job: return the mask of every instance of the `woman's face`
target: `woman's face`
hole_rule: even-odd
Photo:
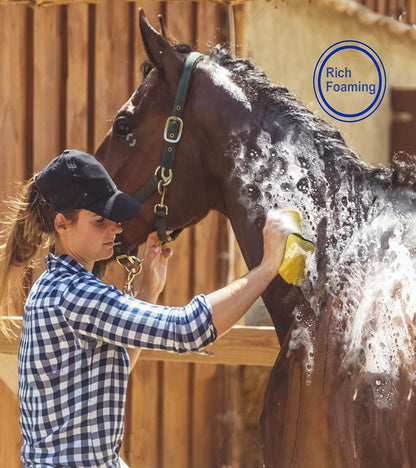
[[[112,256],[115,236],[122,232],[122,227],[117,223],[94,213],[88,210],[81,209],[78,214],[77,221],[72,221],[66,218],[62,214],[58,214],[55,221],[55,227],[58,234],[58,237],[55,249],[56,254],[67,254],[89,269],[92,269],[94,262],[107,259]]]

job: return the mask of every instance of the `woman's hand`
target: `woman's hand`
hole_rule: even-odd
[[[287,236],[292,233],[299,233],[299,229],[290,213],[286,212],[283,210],[270,210],[267,215],[266,221],[263,230],[263,258],[260,267],[269,268],[273,279],[277,275],[284,256]]]
[[[147,302],[155,303],[157,300],[165,285],[167,272],[167,268],[169,259],[172,255],[172,249],[165,247],[163,247],[161,241],[157,238],[157,233],[154,232],[149,235],[145,244],[143,258],[143,268],[141,281],[137,293],[137,298]]]

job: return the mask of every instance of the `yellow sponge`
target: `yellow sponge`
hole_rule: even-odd
[[[314,244],[310,241],[305,239],[299,233],[292,233],[287,238],[284,257],[281,265],[279,269],[280,276],[288,283],[300,286],[304,281],[308,271],[310,260],[315,250]],[[284,212],[290,214],[300,233],[302,232],[302,225],[301,227],[302,218],[300,212],[295,208],[281,210]]]

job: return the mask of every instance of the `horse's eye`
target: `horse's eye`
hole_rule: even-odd
[[[151,63],[147,61],[143,63],[141,67],[142,75],[143,79],[145,79],[150,72],[154,67],[155,66]]]
[[[116,135],[126,137],[132,131],[130,123],[128,119],[124,116],[119,116],[115,121],[113,126],[113,130]]]

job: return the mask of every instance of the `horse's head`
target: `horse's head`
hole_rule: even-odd
[[[141,9],[139,19],[142,38],[149,61],[142,65],[143,82],[123,106],[115,118],[112,128],[96,152],[96,156],[105,166],[119,187],[130,194],[134,194],[153,178],[156,170],[161,164],[162,152],[165,144],[164,137],[165,122],[171,114],[179,81],[187,58],[191,50],[188,46],[174,44],[152,28]],[[205,216],[211,208],[221,209],[220,195],[221,187],[217,182],[222,170],[210,155],[224,152],[222,148],[226,129],[227,114],[233,111],[232,105],[225,110],[217,107],[220,96],[227,93],[217,87],[212,77],[218,65],[212,63],[205,56],[193,67],[182,117],[184,125],[180,140],[177,144],[172,180],[169,184],[164,202],[168,207],[167,228],[171,230],[193,224]],[[154,205],[161,202],[161,196],[156,189],[143,203],[143,209],[139,216],[125,225],[124,240],[130,246],[136,245],[144,240],[147,234],[155,229]]]

